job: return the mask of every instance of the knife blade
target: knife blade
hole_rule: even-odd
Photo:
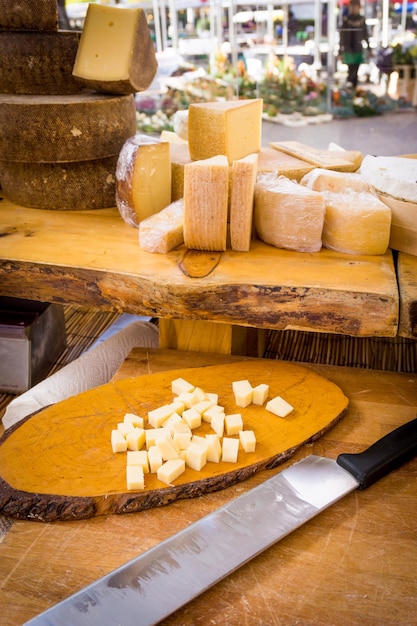
[[[27,622],[31,626],[67,626],[72,623],[81,626],[138,626],[151,626],[159,622],[340,499],[356,489],[366,488],[417,454],[417,417],[389,433],[361,453],[339,455],[336,460],[310,455],[194,523]]]

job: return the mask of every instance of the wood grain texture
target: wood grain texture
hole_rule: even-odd
[[[399,297],[392,252],[377,257],[348,255],[325,250],[312,254],[286,251],[253,240],[250,253],[225,251],[218,264],[207,276],[192,278],[184,275],[179,266],[184,254],[184,247],[163,255],[144,252],[138,246],[137,231],[123,222],[116,209],[75,212],[44,211],[22,208],[2,200],[0,217],[0,294],[40,300],[61,302],[173,319],[203,320],[263,328],[312,330],[362,336],[395,336],[398,328]]]
[[[417,611],[417,546],[415,540],[415,512],[417,508],[417,458],[366,490],[353,493],[222,581],[166,620],[163,626],[195,626],[200,623],[215,626],[287,626],[292,623],[307,626],[415,626]],[[39,524],[23,520],[15,521],[0,547],[0,608],[3,626],[21,624],[90,583],[277,473],[281,467],[254,474],[251,478],[222,490],[189,500],[178,500],[166,507],[149,509],[129,515],[98,516],[85,520]],[[344,418],[311,445],[304,446],[295,453],[293,459],[297,460],[313,453],[335,458],[340,452],[358,452],[395,427],[415,417],[417,410],[417,377],[412,375],[330,366],[307,366],[341,387],[349,400],[348,410]],[[138,349],[132,352],[117,374],[116,379],[177,368],[179,361],[188,367],[237,361],[233,356]]]
[[[299,446],[320,436],[343,416],[348,402],[340,388],[310,370],[299,365],[267,360],[248,360],[229,364],[178,370],[118,381],[93,389],[43,410],[8,430],[0,441],[0,512],[19,518],[46,521],[83,518],[101,514],[133,512],[167,504],[179,498],[192,498],[244,480],[258,471],[274,467],[290,457]],[[126,491],[126,453],[112,453],[109,434],[129,411],[146,418],[149,411],[172,401],[171,381],[181,376],[196,386],[219,394],[219,404],[225,407],[226,414],[241,412],[245,429],[255,431],[257,442],[255,453],[240,452],[237,463],[207,463],[200,472],[189,468],[170,486],[165,485],[153,474],[146,474],[144,491]],[[269,384],[269,398],[281,395],[295,408],[285,419],[278,418],[260,406],[236,407],[232,391],[232,381],[248,379],[253,386],[263,383]],[[214,431],[205,423],[193,433],[203,435]]]
[[[398,334],[403,337],[410,338],[417,338],[417,256],[403,253],[399,253],[398,258],[397,267],[398,279],[400,288],[401,302],[401,313]]]

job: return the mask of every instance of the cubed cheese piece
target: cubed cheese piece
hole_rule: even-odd
[[[136,427],[132,431],[127,432],[126,438],[127,446],[128,450],[136,451],[141,449],[145,444],[146,440],[145,433],[145,429]]]
[[[111,441],[112,451],[115,453],[126,452],[127,448],[127,442],[124,436],[119,429],[115,429],[111,431]]]
[[[205,393],[199,388],[195,388],[192,392],[182,392],[177,396],[176,401],[184,403],[185,408],[191,408],[196,404],[206,399]]]
[[[269,391],[269,385],[264,383],[258,385],[253,388],[253,396],[252,400],[253,404],[258,405],[263,405],[266,401],[268,397]]]
[[[219,437],[223,437],[224,429],[225,415],[222,411],[212,416],[211,423],[211,427],[215,433],[219,435]]]
[[[191,429],[193,429],[197,428],[201,426],[201,416],[199,412],[197,411],[192,407],[190,409],[186,409],[182,414],[182,418]]]
[[[254,431],[250,430],[241,430],[239,433],[239,438],[240,444],[243,450],[248,453],[250,452],[254,452],[256,448],[256,437]]]
[[[183,234],[183,209],[184,203],[182,198],[173,202],[157,213],[141,221],[138,229],[139,245],[142,250],[153,253],[165,254],[183,243],[184,239]]]
[[[295,408],[280,396],[277,396],[272,399],[268,401],[265,408],[270,412],[280,417],[285,417],[291,413]]]
[[[322,195],[282,176],[271,176],[265,175],[259,178],[255,188],[254,221],[257,234],[262,241],[276,247],[302,252],[318,252],[322,246],[322,236],[325,214],[325,207],[324,200]]]
[[[162,427],[167,428],[170,432],[171,436],[173,435],[174,431],[175,424],[180,423],[185,423],[181,416],[177,413],[175,412],[165,421],[163,422]]]
[[[147,89],[155,76],[158,67],[154,45],[151,38],[147,20],[146,13],[140,8],[123,8],[90,3],[86,14],[79,46],[73,69],[73,74],[79,81],[90,89],[107,93],[126,94],[132,94]]]
[[[243,380],[239,381],[234,381],[232,384],[232,388],[235,400],[236,405],[243,408],[248,406],[252,403],[253,393],[253,388],[248,380]]]
[[[370,186],[360,174],[351,172],[341,172],[329,170],[321,168],[315,168],[301,179],[301,184],[315,191],[327,191],[340,193],[348,190],[362,192],[370,191]]]
[[[124,422],[129,424],[133,424],[134,427],[144,428],[144,419],[141,417],[133,413],[126,413],[124,416]]]
[[[150,137],[138,134],[126,140],[120,151],[116,168],[116,205],[123,220],[130,225],[137,227],[141,221],[167,207],[171,202],[171,169],[169,144]]]
[[[227,436],[235,435],[239,434],[240,431],[243,430],[243,424],[242,415],[239,413],[235,414],[226,414],[224,422]]]
[[[204,412],[202,416],[203,421],[204,421],[211,424],[213,417],[217,415],[222,415],[224,420],[225,411],[223,406],[215,404],[214,404]]]
[[[193,405],[193,409],[199,413],[203,417],[205,412],[210,408],[213,404],[211,400],[203,400]]]
[[[171,436],[169,429],[161,427],[162,428],[153,428],[145,430],[146,444],[146,448],[149,450],[150,447],[156,445],[157,442],[163,439]]]
[[[221,460],[224,462],[236,463],[238,459],[239,439],[236,438],[224,437],[222,441],[222,456]]]
[[[231,171],[230,207],[230,237],[232,250],[239,251],[249,251],[252,234],[253,218],[254,192],[257,175],[258,154],[255,153],[238,160],[233,161]]]
[[[191,160],[197,160],[208,159],[217,155],[225,155],[230,165],[234,161],[260,151],[261,145],[261,132],[263,99],[251,99],[249,100],[234,100],[199,103],[192,103],[188,110],[188,138]]]
[[[226,156],[218,155],[209,159],[196,161],[186,165],[184,171],[184,243],[187,248],[192,249],[214,251],[225,251],[227,238],[228,200],[229,178],[229,168]]]
[[[357,193],[353,192],[339,193],[324,192],[326,211],[323,233],[323,245],[327,248],[341,252],[362,255],[381,255],[385,253],[388,247],[391,227],[391,209],[371,193]]]
[[[120,422],[117,424],[117,428],[126,439],[127,433],[133,431],[135,427],[132,423],[124,422]]]
[[[168,485],[171,485],[175,479],[179,477],[185,470],[185,464],[184,460],[180,458],[177,458],[166,461],[157,471],[157,478],[161,481]]]
[[[183,393],[191,393],[195,388],[196,387],[181,377],[178,378],[174,379],[171,383],[171,387],[172,391],[174,394],[179,395]]]
[[[150,470],[149,466],[148,453],[146,450],[142,450],[138,451],[127,451],[127,466],[141,466],[144,474],[148,474]]]
[[[154,428],[159,428],[172,414],[176,412],[176,408],[172,403],[161,406],[148,412],[148,424]]]
[[[145,488],[143,467],[139,465],[130,465],[126,467],[126,478],[127,490],[142,490]]]
[[[212,462],[219,463],[221,459],[222,451],[221,438],[216,434],[207,434],[206,436],[208,444],[207,449],[207,461]]]
[[[162,456],[160,451],[156,445],[153,445],[147,450],[148,454],[148,460],[150,472],[156,473],[158,469],[162,466],[163,462]]]
[[[213,405],[217,405],[218,403],[218,394],[216,393],[211,392],[207,392],[207,398],[211,401]]]
[[[188,448],[191,442],[192,435],[191,432],[174,432],[172,436],[173,437],[173,441],[175,445],[179,451],[184,450]]]
[[[199,435],[193,435],[191,440],[191,444],[196,444],[201,446],[207,451],[208,446],[208,442],[205,436]]]
[[[199,471],[206,465],[207,461],[207,448],[197,443],[191,443],[185,452],[185,462],[187,466],[194,470]]]
[[[156,442],[156,445],[160,452],[163,460],[164,461],[177,458],[178,456],[178,449],[174,441],[171,437],[167,437]]]

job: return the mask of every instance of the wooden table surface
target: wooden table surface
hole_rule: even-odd
[[[168,626],[224,625],[231,626],[254,626],[299,624],[305,626],[413,626],[417,624],[417,543],[416,539],[417,491],[417,458],[365,490],[354,492],[197,598],[164,622]],[[177,501],[164,507],[131,514],[98,517],[81,521],[45,523],[15,520],[0,545],[0,611],[2,626],[17,626],[91,582],[278,472],[280,468],[262,472],[243,482],[221,491],[190,500]],[[342,451],[353,452],[360,451],[395,427],[417,416],[417,375],[328,366],[306,365],[339,385],[349,399],[349,409],[345,417],[314,444],[302,447],[293,458],[298,459],[313,453],[335,458]],[[115,378],[139,375],[182,367],[191,367],[230,362],[238,357],[159,350],[135,349],[119,371]]]
[[[166,255],[146,253],[138,247],[137,230],[122,221],[116,209],[89,211],[46,211],[19,207],[4,199],[0,202],[0,295],[71,304],[179,320],[198,320],[261,328],[310,330],[361,336],[394,337],[400,327],[406,335],[411,327],[417,336],[416,326],[407,319],[400,323],[400,312],[409,317],[417,300],[417,285],[404,273],[409,288],[400,290],[406,299],[400,306],[398,282],[391,251],[382,256],[359,256],[338,253],[324,249],[314,254],[286,251],[253,240],[249,253],[226,251],[215,268],[205,276],[190,278],[180,268],[186,248],[179,248]],[[210,262],[210,253],[204,253],[206,259]]]

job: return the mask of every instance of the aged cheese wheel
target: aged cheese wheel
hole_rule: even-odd
[[[81,210],[106,208],[115,206],[115,172],[118,155],[107,158],[82,162],[60,163],[31,163],[0,161],[0,178],[4,194],[12,203],[36,209],[61,210]]]
[[[42,32],[28,32],[2,31],[0,35],[0,93],[19,94],[49,95],[79,93],[83,89],[71,74],[76,55],[80,38],[80,33],[76,31]]]
[[[90,3],[88,8],[84,24],[79,48],[73,70],[74,76],[91,89],[107,93],[127,94],[142,91],[149,87],[156,74],[158,65],[154,45],[151,38],[145,12],[139,8],[123,8],[111,6],[106,6]]]
[[[19,30],[23,31],[27,30],[40,31],[54,31],[58,30],[58,11],[57,0],[0,0],[0,30]]]
[[[26,162],[66,162],[91,160],[113,156],[118,153],[128,137],[136,132],[136,113],[133,95],[117,96],[107,96],[96,94],[85,94],[52,96],[14,95],[0,94],[0,155],[3,160]]]

